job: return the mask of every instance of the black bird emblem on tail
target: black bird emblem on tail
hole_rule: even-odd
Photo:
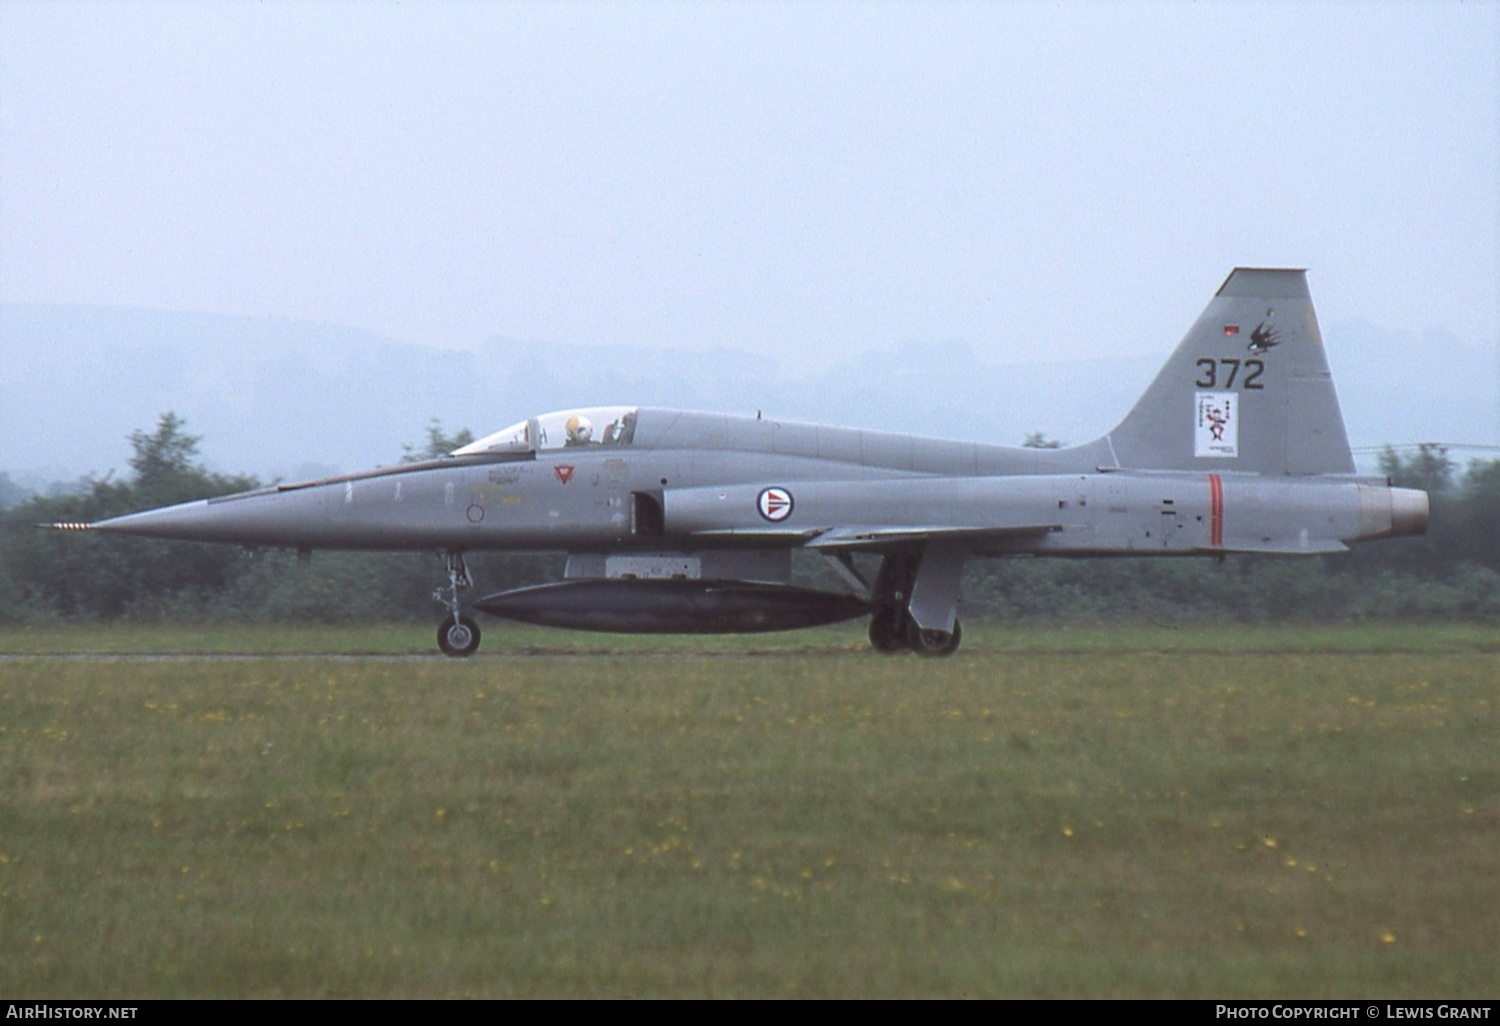
[[[1253,355],[1260,355],[1265,353],[1271,348],[1279,344],[1281,340],[1281,334],[1263,321],[1251,333],[1251,340],[1248,350]]]

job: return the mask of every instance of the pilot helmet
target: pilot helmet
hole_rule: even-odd
[[[585,443],[591,440],[592,432],[592,423],[585,417],[576,414],[569,417],[566,423],[567,440],[571,443]]]

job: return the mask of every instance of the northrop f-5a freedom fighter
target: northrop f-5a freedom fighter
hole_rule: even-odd
[[[499,617],[584,630],[675,633],[771,631],[870,616],[869,638],[877,651],[948,655],[959,646],[958,597],[963,567],[973,557],[1317,554],[1341,551],[1354,541],[1425,532],[1428,495],[1356,473],[1307,284],[1300,269],[1233,270],[1135,407],[1115,429],[1088,444],[1051,450],[943,440],[747,417],[628,407],[580,409],[532,417],[435,460],[197,501],[70,527],[152,537],[299,549],[437,550],[445,554],[448,581],[438,639],[443,652],[462,657],[477,649],[480,634],[462,599],[471,582],[463,556],[481,550],[566,552],[565,581],[481,597],[471,606]],[[848,590],[822,591],[791,585],[791,554],[800,548],[825,556]],[[862,576],[854,554],[878,555],[879,572]]]

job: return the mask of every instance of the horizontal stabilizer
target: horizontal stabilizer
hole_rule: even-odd
[[[1237,553],[1279,555],[1314,555],[1338,553],[1348,551],[1348,546],[1339,540],[1326,539],[1309,539],[1304,542],[1267,539],[1227,539],[1222,546],[1210,547],[1196,547],[1195,551],[1208,554],[1225,553]]]

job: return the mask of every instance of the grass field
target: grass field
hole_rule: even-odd
[[[971,629],[957,658],[935,661],[870,655],[857,626],[782,636],[667,640],[489,629],[481,657],[456,662],[434,655],[430,629],[111,628],[0,631],[0,992],[12,996],[1189,996],[1494,997],[1500,994],[1500,628]]]

